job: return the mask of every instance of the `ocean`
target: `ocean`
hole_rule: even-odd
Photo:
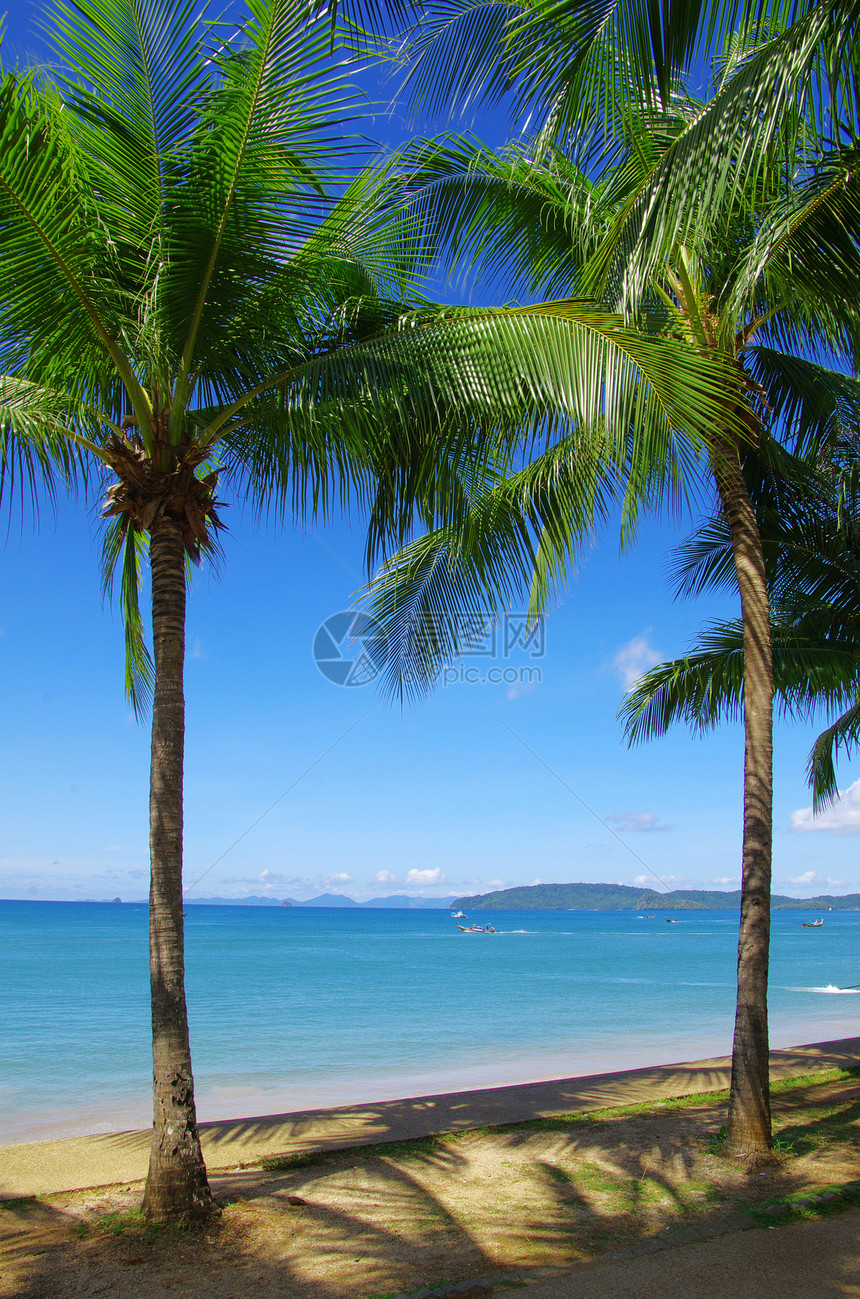
[[[186,920],[186,978],[199,1119],[244,1117],[687,1060],[731,1052],[738,917],[736,912],[676,913],[677,925],[631,912],[479,912],[472,919],[497,926],[496,935],[461,934],[446,911],[336,910],[191,905]],[[143,904],[0,902],[0,1143],[144,1127],[151,1122],[147,910]],[[859,1003],[847,986],[860,982],[860,912],[828,912],[820,929],[801,928],[811,912],[774,912],[770,988],[771,1041],[775,1048],[857,1035]]]

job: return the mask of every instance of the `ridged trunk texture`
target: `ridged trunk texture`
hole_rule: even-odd
[[[151,887],[149,920],[153,1058],[153,1138],[143,1208],[146,1215],[157,1221],[185,1221],[206,1216],[213,1206],[197,1129],[184,983],[184,939],[182,909],[183,791],[185,705],[183,679],[185,643],[185,547],[179,527],[166,519],[151,536],[152,611],[155,676],[152,727],[150,810]]]
[[[745,739],[742,891],[737,974],[737,997],[727,1134],[729,1149],[738,1154],[755,1154],[772,1149],[769,1083],[769,1044],[767,1007],[772,861],[772,750],[773,666],[769,606],[764,556],[757,519],[749,496],[736,445],[727,440],[714,450],[714,468],[724,513],[729,526],[740,593],[744,635],[744,711]]]

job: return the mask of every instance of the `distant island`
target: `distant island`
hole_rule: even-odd
[[[467,910],[594,910],[696,911],[712,909],[740,909],[741,890],[729,892],[710,890],[680,890],[664,893],[623,885],[594,883],[570,883],[523,886],[454,899],[452,904]],[[772,895],[772,909],[777,910],[860,910],[860,893],[846,895],[820,895],[812,898],[800,899],[776,894]]]
[[[393,895],[360,902],[346,895],[332,894],[323,894],[314,898],[301,901],[291,898],[284,899],[255,895],[238,898],[222,897],[184,897],[183,905],[258,906],[288,906],[292,908],[312,907],[320,908],[385,909],[447,909],[455,904],[456,899],[452,896],[439,898],[413,897],[406,895]]]

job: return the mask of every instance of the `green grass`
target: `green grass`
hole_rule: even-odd
[[[150,1225],[144,1217],[140,1208],[135,1208],[127,1210],[119,1210],[103,1215],[95,1220],[94,1227],[105,1234],[121,1236],[130,1231],[137,1233]]]
[[[0,1199],[0,1210],[13,1211],[28,1206],[35,1206],[38,1202],[38,1198],[33,1196],[23,1196],[4,1199]]]

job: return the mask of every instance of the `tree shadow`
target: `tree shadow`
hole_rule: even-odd
[[[175,1294],[197,1299],[246,1299],[246,1295],[287,1299],[363,1299],[491,1274],[515,1278],[526,1267],[572,1268],[583,1259],[654,1234],[666,1225],[688,1225],[720,1213],[719,1197],[695,1199],[704,1137],[721,1121],[711,1103],[683,1110],[643,1113],[596,1122],[558,1116],[486,1133],[464,1132],[442,1139],[426,1135],[427,1114],[418,1140],[379,1143],[379,1115],[367,1117],[366,1142],[342,1148],[343,1138],[322,1151],[301,1148],[302,1133],[283,1160],[212,1175],[213,1190],[226,1204],[224,1216],[200,1232],[149,1231],[127,1211],[139,1198],[139,1188],[108,1188],[87,1194],[89,1228],[81,1195],[6,1204],[0,1214],[0,1296],[35,1299],[107,1294],[134,1299],[158,1299]],[[835,1089],[778,1097],[775,1109],[784,1120],[779,1136],[803,1154],[860,1121],[860,1094]],[[758,1179],[749,1178],[749,1204],[781,1198],[808,1184],[809,1176],[787,1159]],[[724,1165],[736,1203],[746,1185],[741,1168],[727,1160]],[[481,1197],[481,1215],[473,1216],[474,1197]],[[492,1142],[495,1164],[481,1153]],[[720,1189],[719,1165],[712,1184]]]

